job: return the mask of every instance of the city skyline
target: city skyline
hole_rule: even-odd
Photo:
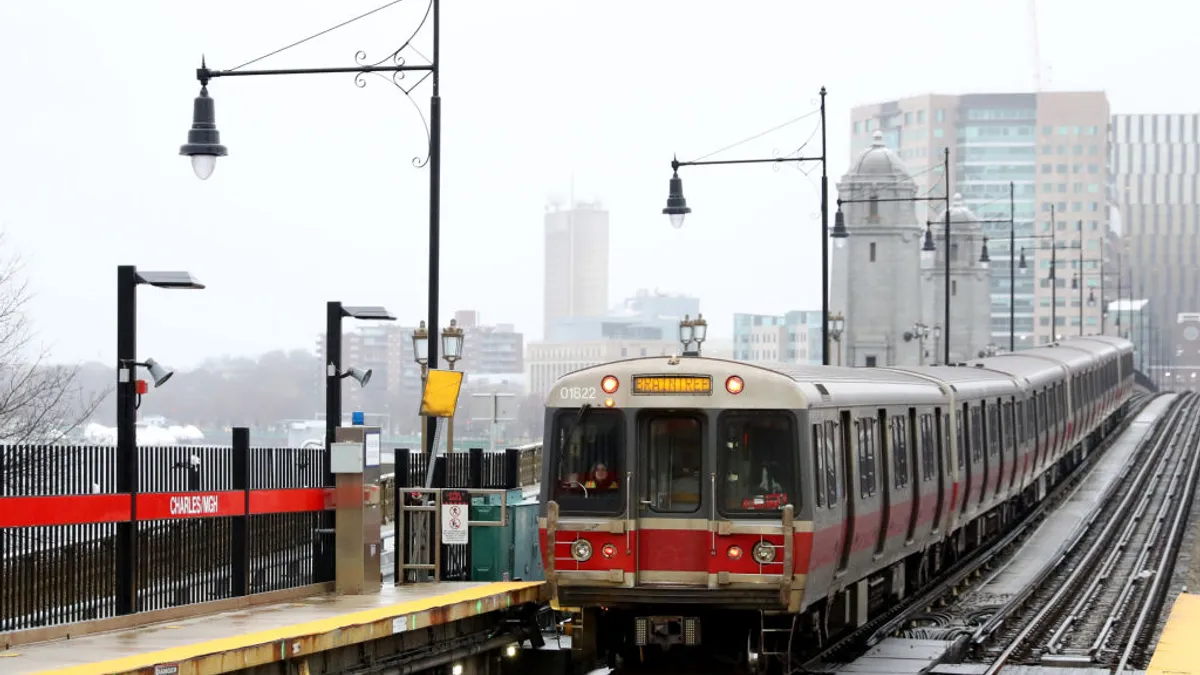
[[[641,287],[673,287],[703,298],[713,335],[731,335],[734,312],[769,313],[819,305],[819,193],[813,175],[753,167],[688,171],[687,190],[692,212],[682,230],[671,229],[662,213],[672,155],[691,160],[814,111],[820,86],[829,88],[830,176],[842,175],[851,158],[843,150],[854,105],[930,92],[1105,90],[1113,113],[1190,111],[1200,107],[1200,94],[1140,75],[1186,54],[1182,22],[1150,23],[1171,6],[1151,1],[1135,17],[1097,11],[1093,2],[1042,3],[1037,18],[1042,35],[1065,35],[1083,14],[1096,20],[1088,38],[1043,40],[1038,65],[1032,62],[1030,19],[1022,7],[989,9],[987,31],[958,31],[938,41],[916,41],[890,60],[887,74],[864,58],[828,59],[784,83],[780,65],[795,59],[792,25],[857,25],[856,40],[884,44],[926,30],[928,15],[973,26],[975,5],[947,0],[808,8],[775,1],[732,16],[720,2],[654,3],[631,25],[609,7],[531,1],[502,6],[477,1],[446,5],[445,24],[442,307],[474,307],[538,339],[542,307],[538,238],[547,190],[565,191],[573,173],[580,197],[602,199],[612,216],[611,296],[624,296]],[[194,15],[181,7],[143,1],[100,6],[83,2],[0,8],[0,48],[15,64],[42,53],[38,68],[9,68],[0,77],[17,104],[0,111],[0,123],[16,132],[0,167],[0,222],[8,251],[22,254],[33,292],[29,318],[56,361],[113,361],[116,345],[91,336],[113,334],[113,266],[191,270],[209,289],[184,303],[170,294],[145,294],[141,302],[141,345],[162,360],[181,368],[209,357],[305,346],[321,328],[326,300],[385,305],[405,324],[426,316],[427,171],[413,169],[410,158],[424,155],[424,129],[405,97],[381,80],[358,90],[350,77],[219,80],[209,86],[228,156],[209,181],[198,182],[177,150],[188,127],[201,53],[213,68],[230,68],[375,6],[365,1],[240,4],[215,0],[211,12],[228,18],[196,32]],[[384,52],[419,10],[403,4],[345,31],[265,61],[267,68],[352,63],[355,51]],[[717,156],[768,157],[801,147],[816,128],[813,116]],[[523,75],[496,77],[496,54],[513,63],[537,62],[556,91],[531,110],[513,95]],[[129,142],[95,162],[72,162],[91,128]],[[76,78],[71,52],[92,53],[105,69],[105,78]],[[815,31],[805,49],[836,54],[846,46],[840,31]],[[711,59],[711,34],[726,34],[743,58],[728,62]],[[695,25],[661,51],[662,36],[673,33],[682,10]],[[754,94],[752,105],[713,84],[732,81]],[[602,36],[628,33],[627,49],[614,55]],[[730,274],[753,275],[755,293],[741,293]],[[115,101],[91,108],[86,126],[78,116],[81,101]],[[660,78],[647,62],[677,71],[669,87]],[[1125,49],[1109,50],[1099,35],[1123,36]],[[290,119],[303,101],[305,121]],[[41,48],[72,43],[74,50]],[[970,52],[969,61],[945,57]]]

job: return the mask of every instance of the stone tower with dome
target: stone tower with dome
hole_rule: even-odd
[[[989,274],[987,264],[980,261],[983,248],[983,230],[978,218],[964,205],[962,195],[956,194],[951,197],[950,214],[950,331],[942,330],[942,339],[950,338],[950,363],[962,362],[979,357],[991,342]],[[936,250],[932,261],[922,272],[923,296],[926,300],[925,313],[929,325],[944,323],[945,280],[946,276],[945,211],[943,207],[931,220],[931,228]],[[936,344],[936,351],[932,352],[934,362],[943,363],[944,346]]]
[[[856,158],[837,186],[839,199],[856,202],[843,204],[841,208],[849,237],[838,241],[831,258],[831,313],[843,313],[845,324],[840,344],[842,366],[918,365],[922,360],[918,341],[904,338],[916,322],[923,321],[931,325],[922,297],[921,247],[925,226],[917,221],[914,201],[885,201],[911,199],[917,196],[918,187],[896,153],[885,146],[881,133],[876,132],[872,144]]]

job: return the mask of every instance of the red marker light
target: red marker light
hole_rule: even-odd
[[[734,375],[727,378],[725,384],[726,390],[731,394],[738,395],[744,390],[744,381],[738,376]]]
[[[135,390],[136,394],[141,395],[145,395],[148,391],[148,383],[144,380],[139,379],[135,381]]]
[[[613,558],[616,554],[617,550],[615,546],[610,543],[606,543],[601,550],[603,556],[607,559]]]
[[[609,375],[602,378],[601,387],[604,393],[611,394],[615,393],[619,387],[619,381],[615,376]]]

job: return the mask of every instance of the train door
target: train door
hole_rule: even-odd
[[[933,477],[937,483],[937,493],[934,520],[934,528],[940,528],[944,504],[946,486],[943,477],[949,475],[945,469],[945,454],[946,449],[943,439],[949,437],[944,435],[943,429],[945,422],[940,407],[934,410],[934,438],[933,442],[936,448],[936,467],[937,472]]]
[[[841,443],[840,472],[842,480],[843,531],[841,556],[838,565],[838,573],[844,572],[848,567],[853,548],[855,533],[854,522],[857,516],[856,499],[857,492],[852,477],[856,473],[854,460],[855,446],[854,426],[850,411],[840,411],[840,435]]]
[[[970,417],[970,408],[968,404],[964,403],[956,421],[957,431],[957,453],[960,476],[963,485],[962,492],[961,512],[966,513],[971,494],[972,477],[974,470],[973,463],[967,460],[975,448],[969,446],[973,440],[967,430]]]
[[[707,585],[708,553],[707,540],[709,519],[702,505],[705,480],[704,451],[708,420],[700,413],[685,411],[647,411],[638,418],[637,466],[640,474],[637,516],[637,584]]]
[[[879,503],[880,519],[879,530],[875,553],[880,555],[884,550],[890,526],[891,495],[893,491],[891,477],[892,471],[888,460],[892,458],[895,451],[890,437],[887,411],[883,409],[878,409],[876,426],[878,430],[875,440],[877,449],[876,460],[879,470],[878,480],[880,497]]]
[[[910,484],[911,504],[909,524],[906,536],[906,542],[911,542],[914,538],[921,502],[922,472],[927,470],[922,468],[926,457],[924,444],[918,444],[918,420],[916,408],[909,408],[906,432],[903,439],[905,443],[904,452],[910,469],[908,473],[908,480]],[[925,437],[921,434],[920,441],[926,441]]]

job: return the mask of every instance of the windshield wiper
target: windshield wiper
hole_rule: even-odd
[[[581,404],[581,406],[564,440],[557,449],[555,459],[558,471],[558,477],[561,482],[562,478],[562,460],[565,454],[565,450],[575,438],[575,434],[580,430],[580,425],[593,406],[588,403]]]

